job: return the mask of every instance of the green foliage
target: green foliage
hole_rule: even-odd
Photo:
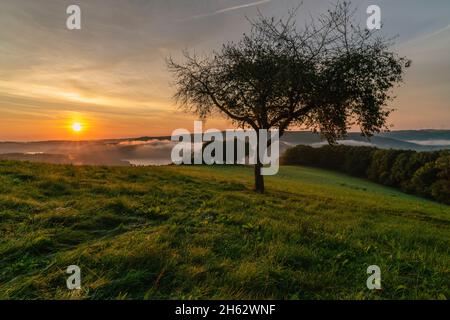
[[[431,196],[441,202],[450,203],[450,154],[443,154],[436,160],[435,165],[436,169],[438,170],[437,175],[437,181],[434,182],[431,187]]]
[[[284,164],[291,165],[295,164],[297,165],[314,166],[334,170],[344,171],[349,174],[362,177],[366,176],[367,169],[372,161],[372,153],[377,149],[370,147],[352,147],[337,145],[327,145],[320,148],[316,148],[309,146],[300,145],[289,149],[283,154],[281,161]]]
[[[391,171],[397,158],[403,151],[399,150],[376,150],[372,156],[372,160],[368,169],[367,174],[368,178],[379,183],[391,186],[394,186],[394,182],[391,176]]]
[[[367,168],[368,168],[372,160],[373,153],[375,149],[371,147],[347,147],[343,153],[345,154],[344,158],[345,158],[342,168],[343,171],[349,174],[361,177],[365,177],[367,172]]]
[[[428,197],[450,205],[450,174],[449,155],[448,151],[425,152],[419,152],[407,150],[382,150],[370,147],[359,147],[339,145],[329,145],[318,148],[299,145],[286,151],[282,159],[282,163],[290,165],[301,165],[312,166],[340,171],[353,175],[366,178],[384,185],[400,188],[402,191]]]
[[[125,167],[81,167],[10,162],[0,162],[0,299],[258,299],[433,299],[450,297],[449,207],[409,195],[367,181],[323,170],[299,167],[281,167],[279,174],[267,178],[267,194],[261,195],[251,191],[252,169],[244,166]],[[374,292],[366,288],[367,266],[374,264],[381,266],[383,291]],[[66,287],[66,267],[73,264],[79,265],[82,273],[82,291],[69,291]],[[448,170],[448,157],[439,160],[439,179],[445,180]],[[44,190],[43,186],[50,186],[51,193]]]

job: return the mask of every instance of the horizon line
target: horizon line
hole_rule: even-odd
[[[170,135],[160,135],[156,136],[148,135],[141,135],[139,136],[130,137],[108,138],[80,139],[81,140],[59,139],[30,140],[25,139],[23,140],[0,140],[0,143],[34,143],[41,142],[45,143],[58,142],[75,142],[79,143],[84,142],[98,142],[112,140],[134,140],[146,138],[152,139],[169,138],[172,136]],[[450,128],[444,129],[428,128],[423,129],[407,129],[391,130],[377,133],[373,133],[374,136],[378,134],[397,132],[414,131],[420,132],[421,131],[449,131],[450,133]],[[284,133],[293,132],[305,132],[309,133],[320,134],[319,132],[315,132],[308,130],[289,130]],[[355,133],[361,133],[361,131],[350,131],[346,134]],[[221,130],[219,131],[223,132],[226,130]],[[240,129],[233,129],[236,130],[242,130]]]

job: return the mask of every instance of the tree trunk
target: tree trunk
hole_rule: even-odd
[[[255,191],[259,193],[264,193],[264,177],[261,173],[262,163],[261,165],[259,159],[255,165]]]
[[[255,181],[255,191],[259,193],[264,193],[264,178],[262,174],[261,173],[261,169],[263,166],[260,157],[260,142],[259,129],[256,130],[257,135],[256,162],[254,169]]]

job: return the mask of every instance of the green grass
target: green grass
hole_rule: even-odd
[[[252,169],[244,167],[158,167],[134,168],[82,167],[23,163],[2,161],[0,168],[0,299],[257,299],[445,299],[450,297],[450,207],[415,197],[362,180],[323,170],[297,167],[282,167],[278,176],[266,177],[267,193],[261,196],[252,191]],[[82,273],[82,290],[69,291],[66,287],[66,267],[73,264],[78,265]],[[383,290],[370,292],[366,286],[368,265],[380,265]]]

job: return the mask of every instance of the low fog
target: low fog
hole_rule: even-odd
[[[23,160],[53,163],[69,163],[77,165],[116,165],[123,166],[138,165],[164,165],[171,164],[171,153],[173,146],[179,142],[172,142],[169,137],[144,137],[140,138],[90,141],[53,141],[31,142],[0,142],[0,160]],[[450,131],[422,130],[412,131],[396,131],[378,134],[369,139],[362,137],[360,133],[350,133],[344,138],[338,141],[338,144],[357,146],[371,146],[384,149],[397,149],[423,151],[429,151],[445,149],[450,149]],[[289,148],[299,144],[321,147],[327,143],[318,134],[302,131],[292,131],[286,133],[280,140],[280,154]],[[194,145],[194,150],[199,146]]]
[[[117,141],[113,140],[93,141],[53,141],[21,143],[15,142],[6,142],[0,143],[0,159],[5,159],[39,161],[54,163],[70,163],[78,165],[154,165],[171,164],[170,156],[172,147],[175,143],[167,139],[150,139],[148,140],[133,140]]]

